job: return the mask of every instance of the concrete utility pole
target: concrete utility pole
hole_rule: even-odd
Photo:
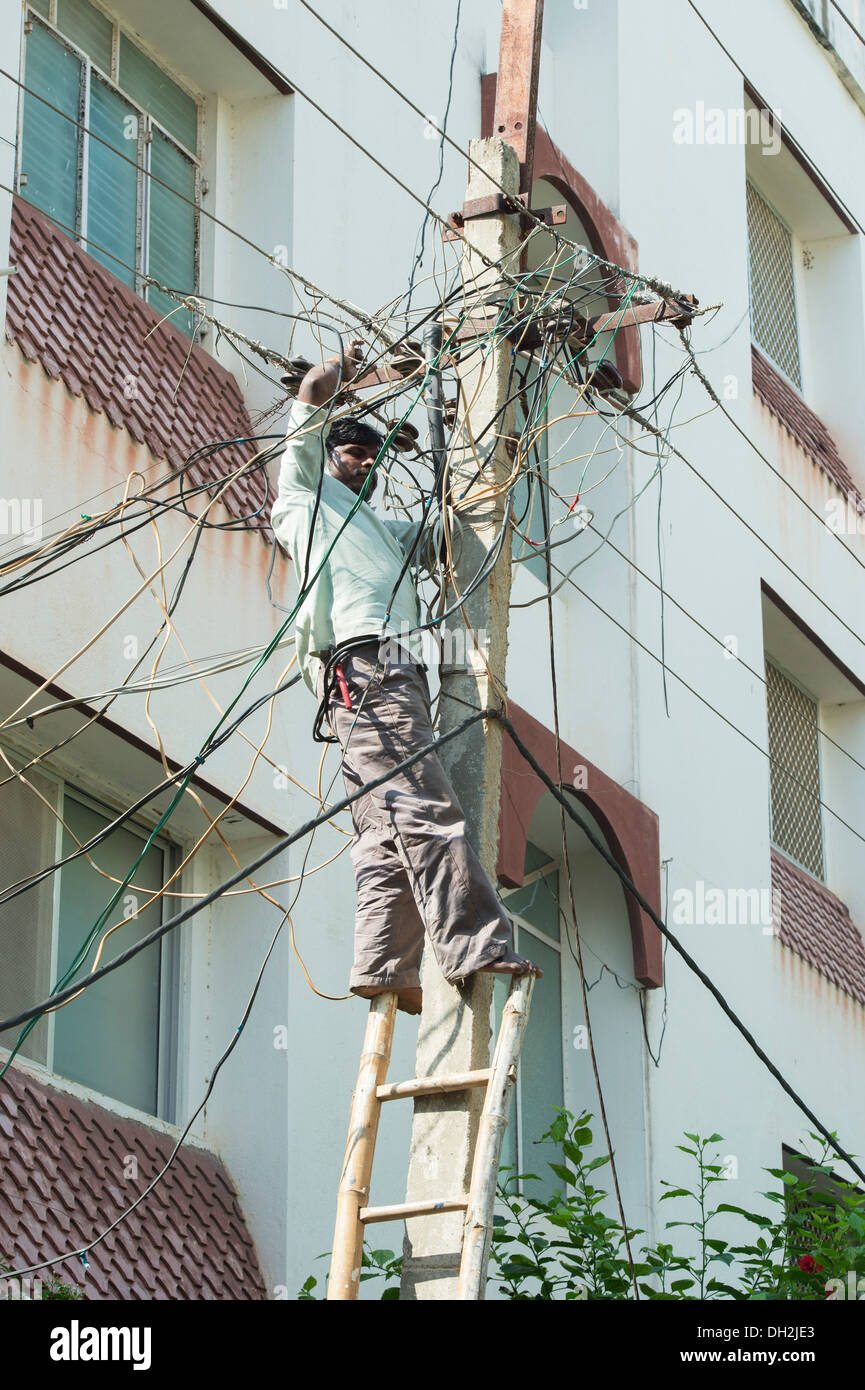
[[[464,278],[473,282],[472,293],[495,299],[504,287],[500,274],[485,267],[475,251],[496,262],[509,257],[511,272],[518,268],[519,214],[492,210],[503,187],[515,200],[520,192],[530,194],[543,0],[504,0],[503,6],[494,138],[470,142],[473,164],[466,195]],[[424,1004],[417,1051],[416,1076],[481,1069],[489,1065],[493,975],[480,975],[463,996],[446,984],[430,951],[425,952],[422,977]],[[474,1091],[415,1099],[406,1201],[457,1197],[467,1192],[483,1095]],[[514,429],[514,403],[498,416],[507,395],[511,345],[504,337],[479,363],[475,355],[461,377],[462,391],[457,423],[459,443],[451,462],[451,496],[462,496],[477,470],[477,458],[468,440],[483,436],[477,447],[488,477],[473,482],[468,497],[506,479],[512,465],[503,441]],[[468,833],[493,884],[496,880],[502,739],[498,721],[478,725],[443,750],[442,759],[466,815]],[[407,1220],[401,1298],[422,1300],[456,1299],[464,1214],[457,1212]],[[465,609],[494,679],[504,688],[511,579],[511,536],[509,530],[491,575],[466,602]],[[494,683],[465,633],[465,666],[441,664],[441,734],[464,720],[467,706],[501,706]],[[466,591],[500,532],[505,512],[505,496],[480,500],[463,513],[457,534],[458,557],[455,578],[459,594]],[[463,627],[456,614],[447,622],[451,633]],[[448,607],[457,596],[449,590]]]

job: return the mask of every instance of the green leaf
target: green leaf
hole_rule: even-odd
[[[721,1203],[716,1209],[717,1212],[729,1212],[741,1215],[741,1216],[764,1229],[772,1226],[774,1222],[768,1217],[750,1212],[743,1208],[731,1204]]]
[[[724,1293],[735,1299],[740,1299],[742,1295],[742,1290],[714,1278],[711,1278],[706,1285],[707,1291],[716,1291]]]
[[[381,1301],[398,1301],[400,1296],[400,1291],[398,1287],[392,1287],[385,1289],[381,1296]]]

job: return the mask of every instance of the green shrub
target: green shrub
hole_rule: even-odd
[[[561,1160],[547,1164],[563,1186],[548,1200],[520,1193],[517,1185],[541,1181],[537,1176],[502,1167],[498,1195],[506,1213],[495,1215],[489,1277],[509,1300],[634,1300],[636,1283],[640,1298],[660,1300],[824,1300],[835,1292],[828,1282],[865,1274],[865,1196],[853,1185],[833,1180],[834,1195],[816,1192],[813,1179],[820,1173],[833,1178],[827,1159],[832,1147],[817,1135],[810,1136],[821,1147],[806,1179],[776,1167],[764,1170],[781,1185],[761,1195],[777,1207],[777,1214],[757,1213],[726,1202],[711,1205],[715,1184],[728,1182],[721,1164],[711,1161],[710,1147],[724,1141],[721,1135],[684,1134],[689,1143],[675,1146],[692,1159],[696,1171],[692,1188],[664,1182],[660,1200],[681,1203],[682,1218],[666,1221],[665,1230],[689,1229],[692,1255],[676,1251],[673,1240],[635,1246],[642,1229],[624,1228],[604,1211],[610,1195],[599,1183],[600,1171],[611,1161],[608,1153],[588,1157],[593,1141],[591,1114],[557,1110],[553,1123],[540,1141],[553,1140]],[[390,1250],[369,1251],[364,1247],[361,1280],[385,1278],[382,1299],[398,1299],[402,1260]],[[741,1244],[715,1238],[713,1225],[722,1212],[743,1222]],[[298,1294],[298,1300],[315,1299],[316,1278],[309,1277]]]

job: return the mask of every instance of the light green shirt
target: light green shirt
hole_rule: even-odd
[[[357,495],[329,472],[325,464],[307,579],[312,580],[330,547],[334,546],[296,616],[296,649],[305,684],[315,693],[315,678],[321,662],[319,656],[328,647],[368,633],[397,636],[418,663],[424,665],[422,634],[408,631],[420,625],[420,606],[411,568],[406,571],[390,607],[390,619],[383,629],[393,589],[421,522],[381,518],[365,500],[358,505]],[[289,419],[289,435],[281,463],[277,499],[271,513],[273,531],[292,559],[299,589],[302,582],[310,529],[324,454],[322,431],[328,408],[295,401]],[[428,571],[434,564],[433,535],[428,527],[413,559]],[[358,509],[346,524],[353,507]]]

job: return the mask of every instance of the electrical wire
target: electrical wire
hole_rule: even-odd
[[[865,235],[865,228],[811,158],[802,146],[780,120],[777,113],[772,109],[772,123],[780,128],[784,137],[816,180],[830,191],[838,206],[842,209],[849,220],[861,232]],[[714,40],[717,45],[744,79],[749,82],[748,75],[732,55],[693,0],[685,0]]]
[[[731,1007],[721,992],[677,939],[619,864],[607,846],[540,765],[523,742],[508,718],[500,713],[490,711],[490,716],[499,719],[521,755],[568,815],[580,828],[626,889],[689,968],[705,986],[751,1048],[784,1090],[842,1160],[846,1162],[861,1180],[865,1181],[865,1173],[787,1081]]]
[[[526,762],[619,878],[627,892],[631,894],[695,975],[699,978],[760,1060],[832,1148],[864,1182],[865,1174],[783,1076],[711,980],[670,931],[589,824],[542,768],[520,738],[510,720],[498,710],[488,709],[475,712],[453,729],[411,755],[400,764],[347,797],[326,815],[334,814],[457,736],[481,719],[497,718]],[[153,1189],[169,1167],[212,1091],[216,1075],[233,1049],[247,1021],[267,964],[282,926],[282,921],[271,942],[240,1023],[211,1076],[204,1098],[184,1129],[165,1165],[148,1186],[113,1222],[90,1243],[10,1273],[12,1277],[19,1277],[88,1252],[128,1216]],[[174,917],[90,977],[86,984],[92,984],[212,901],[246,873],[251,874],[295,840],[312,831],[325,817],[319,817],[282,841],[236,875],[213,890],[204,900]],[[22,1014],[11,1020],[0,1021],[0,1032],[25,1020],[30,1014]]]

